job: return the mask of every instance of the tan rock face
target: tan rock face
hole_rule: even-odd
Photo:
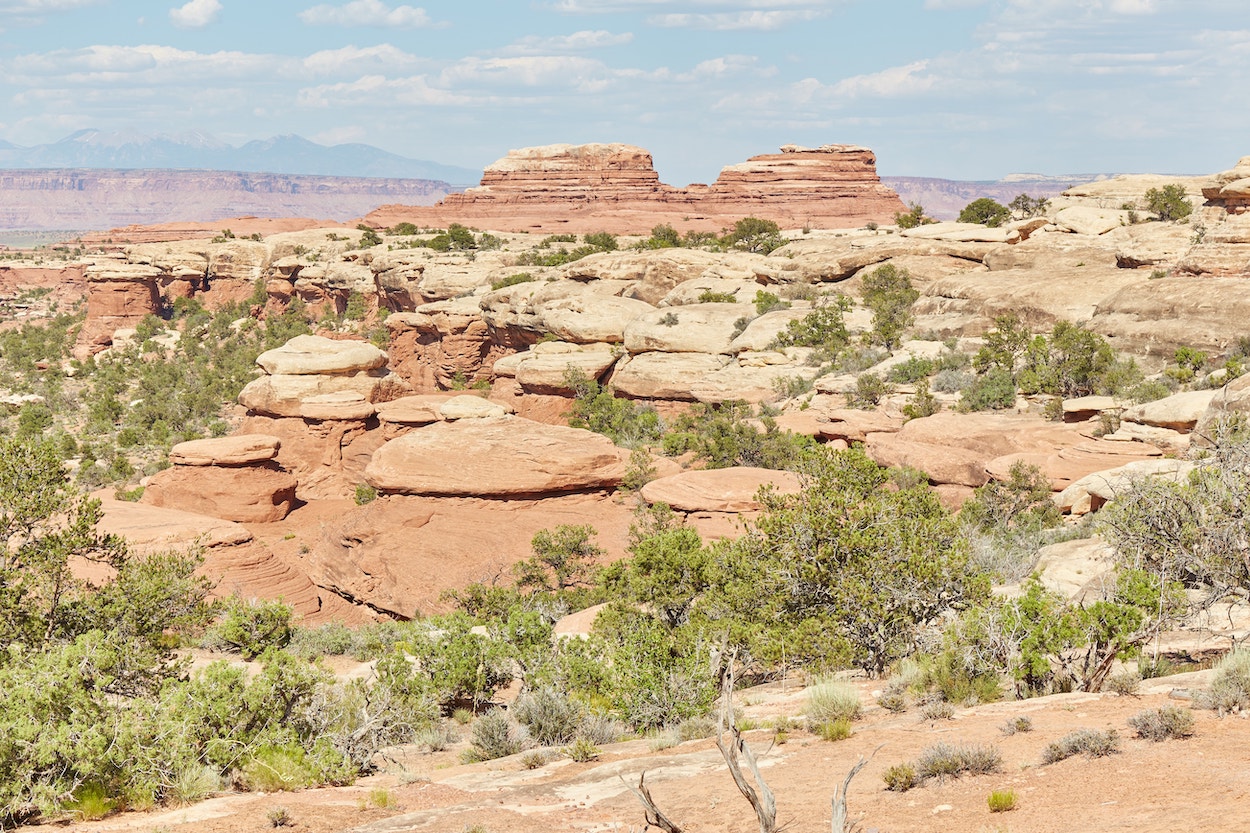
[[[257,363],[270,375],[353,374],[378,368],[386,364],[387,358],[385,353],[370,343],[359,341],[336,340],[312,335],[301,335],[293,338],[282,346],[262,353],[257,359]]]
[[[296,481],[294,476],[272,463],[267,465],[231,466],[175,466],[153,475],[144,491],[143,502],[155,506],[168,507],[242,523],[271,523],[286,517],[295,501]]]
[[[240,434],[227,437],[189,441],[177,444],[170,451],[170,460],[174,465],[195,466],[240,466],[264,462],[276,458],[281,441],[276,436],[260,434]]]
[[[800,489],[799,477],[792,472],[746,467],[731,467],[719,469],[688,471],[651,481],[642,488],[641,495],[649,504],[664,503],[674,510],[685,512],[743,512],[756,511],[764,508],[756,496],[764,485],[771,485],[781,494],[796,494]]]
[[[701,353],[671,353],[649,352],[619,360],[608,380],[618,393],[631,398],[698,401],[694,388],[700,385],[705,378],[727,366],[731,362],[730,356]]]
[[[632,353],[650,352],[727,354],[739,328],[737,323],[743,319],[749,320],[755,313],[754,307],[747,304],[708,303],[652,311],[638,317],[627,326],[624,331],[625,347]]]
[[[374,454],[364,474],[368,483],[384,493],[437,496],[476,496],[503,497],[552,494],[614,488],[622,479],[628,455],[601,435],[580,429],[547,425],[520,418],[462,420],[454,423],[441,422],[418,428],[385,444]]]
[[[876,157],[868,148],[829,144],[818,148],[784,147],[781,153],[761,155],[723,169],[714,184],[681,189],[660,183],[650,154],[640,147],[618,144],[584,145],[553,145],[515,150],[485,169],[480,187],[449,195],[433,209],[386,205],[364,218],[374,226],[391,226],[404,220],[428,226],[467,221],[507,231],[559,229],[574,232],[645,233],[657,223],[717,231],[748,215],[774,220],[784,227],[857,227],[871,220],[887,222],[904,207],[897,194],[881,183],[876,171]]]

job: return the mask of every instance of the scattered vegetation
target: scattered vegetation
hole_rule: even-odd
[[[1048,744],[1043,753],[1043,764],[1053,764],[1079,754],[1092,758],[1109,756],[1120,751],[1120,740],[1118,732],[1113,729],[1102,731],[1087,729],[1080,729],[1065,735],[1057,741]]]
[[[997,790],[993,791],[988,795],[987,800],[988,807],[991,813],[1007,812],[1016,809],[1018,802],[1018,795],[1012,790]]]
[[[1169,739],[1181,739],[1193,736],[1195,729],[1194,718],[1190,710],[1174,706],[1166,706],[1158,708],[1145,710],[1131,717],[1128,722],[1135,732],[1137,737],[1157,742]]]
[[[989,197],[982,197],[971,202],[960,211],[957,221],[961,223],[972,223],[985,225],[992,228],[999,227],[1012,219],[1012,210]]]

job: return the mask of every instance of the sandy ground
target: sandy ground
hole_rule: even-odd
[[[864,830],[901,833],[1113,831],[1250,830],[1250,718],[1195,711],[1197,731],[1192,739],[1154,742],[1134,738],[1126,720],[1143,709],[1188,704],[1176,694],[1203,685],[1210,672],[1197,672],[1147,683],[1139,696],[1071,694],[957,710],[953,720],[923,722],[915,709],[897,716],[870,704],[850,739],[832,743],[798,730],[782,745],[773,744],[773,731],[759,727],[746,735],[761,757],[763,775],[776,794],[779,827],[792,832],[829,830],[832,789],[859,758],[877,753],[850,786],[849,810]],[[458,764],[463,745],[435,755],[397,749],[397,763],[353,786],[279,794],[229,794],[181,809],[121,814],[99,822],[69,824],[69,829],[90,833],[112,831],[242,833],[273,828],[266,815],[276,806],[287,809],[294,830],[393,833],[416,831],[503,833],[594,833],[598,831],[642,831],[643,811],[620,779],[636,781],[643,770],[657,804],[686,831],[752,831],[759,828],[748,803],[738,794],[712,741],[699,739],[658,751],[642,738],[604,747],[599,761],[578,764],[564,758],[533,770],[524,769],[519,756],[473,765]],[[881,776],[888,767],[911,759],[936,742],[996,744],[1005,762],[1001,773],[931,783],[905,793],[886,791]],[[1123,739],[1121,753],[1101,759],[1077,758],[1042,766],[1042,751],[1048,743],[1077,728],[1118,729]],[[800,716],[805,699],[799,686],[775,684],[738,693],[745,718],[761,725],[778,716]],[[991,790],[1015,790],[1019,807],[1007,813],[990,813],[986,800]],[[1030,716],[1034,730],[1005,737],[1000,728],[1016,715]],[[871,703],[879,681],[858,680],[866,705]],[[377,808],[380,796],[391,806]]]

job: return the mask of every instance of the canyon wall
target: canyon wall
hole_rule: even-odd
[[[447,183],[429,180],[360,178],[209,171],[158,170],[39,169],[35,170],[0,170],[0,229],[104,229],[133,224],[163,223],[172,219],[211,221],[250,215],[262,217],[314,217],[343,220],[363,215],[383,203],[398,198],[416,205],[431,205],[452,189]]]

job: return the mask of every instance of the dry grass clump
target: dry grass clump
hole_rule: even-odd
[[[1138,670],[1126,669],[1111,676],[1107,681],[1107,688],[1120,696],[1136,696],[1143,678]]]
[[[1209,690],[1194,698],[1195,704],[1224,713],[1250,707],[1250,648],[1242,647],[1226,655],[1217,666]]]
[[[933,700],[922,706],[920,713],[921,719],[925,721],[951,720],[954,716],[955,711],[953,706],[948,702],[944,700]]]
[[[1004,735],[1009,736],[1019,733],[1027,733],[1033,731],[1033,726],[1032,719],[1028,716],[1021,715],[1008,720],[1000,729]]]
[[[889,768],[882,774],[888,790],[899,792],[904,792],[919,785],[921,781],[913,765],[906,763],[902,763]]]
[[[997,748],[991,745],[962,744],[958,745],[939,743],[924,750],[916,762],[916,769],[920,779],[955,777],[965,774],[977,775],[997,772],[1002,769],[1002,758]]]
[[[1050,764],[1061,761],[1078,754],[1083,754],[1089,757],[1103,757],[1120,751],[1120,740],[1118,732],[1113,728],[1102,732],[1090,729],[1079,729],[1048,745],[1043,753],[1043,764]]]
[[[841,719],[852,721],[860,717],[862,709],[858,689],[846,682],[830,679],[818,682],[809,688],[806,713],[810,721],[814,724],[828,723]]]
[[[1171,738],[1181,739],[1193,736],[1195,728],[1192,712],[1188,709],[1172,706],[1165,706],[1160,708],[1144,710],[1128,719],[1129,725],[1135,730],[1137,737],[1158,742]]]

